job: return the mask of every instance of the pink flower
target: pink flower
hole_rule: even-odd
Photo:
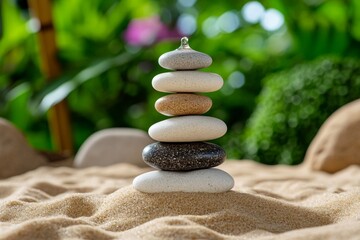
[[[131,45],[138,46],[148,46],[156,42],[164,39],[175,38],[181,37],[179,33],[176,29],[169,29],[165,24],[161,22],[158,16],[148,18],[140,19],[135,19],[130,22],[124,34],[124,38],[127,43]]]

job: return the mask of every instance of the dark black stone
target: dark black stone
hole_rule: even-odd
[[[152,167],[163,170],[176,171],[184,171],[214,167],[220,165],[226,159],[226,154],[224,150],[219,146],[212,143],[202,142],[172,143],[158,142],[149,145],[145,147],[142,154],[144,162]]]

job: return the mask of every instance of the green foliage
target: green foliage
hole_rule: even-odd
[[[196,30],[190,37],[190,44],[192,48],[206,53],[213,57],[213,65],[204,71],[216,72],[224,78],[224,87],[220,91],[208,94],[213,100],[213,106],[208,114],[226,121],[230,134],[218,140],[218,144],[225,145],[230,157],[239,156],[231,151],[237,147],[238,136],[256,105],[255,99],[261,89],[261,80],[267,75],[325,54],[332,54],[339,57],[359,55],[360,25],[360,5],[358,0],[299,1],[275,0],[261,1],[266,11],[271,8],[279,9],[285,18],[285,26],[275,31],[266,31],[259,22],[250,23],[245,20],[241,10],[248,1],[231,0],[218,2],[196,1],[195,5],[190,7],[181,6],[180,1],[156,0],[145,1],[141,0],[124,1],[114,0],[60,0],[52,1],[53,17],[63,75],[50,84],[46,83],[43,78],[39,62],[39,53],[36,30],[30,28],[29,14],[25,14],[12,2],[26,2],[26,0],[5,0],[1,2],[4,34],[0,42],[0,115],[10,120],[23,131],[33,146],[42,149],[51,149],[49,131],[46,118],[46,112],[51,105],[63,99],[67,99],[70,109],[76,148],[92,133],[103,128],[116,127],[133,127],[145,130],[152,124],[165,118],[154,110],[154,102],[164,94],[154,91],[151,86],[151,80],[156,74],[167,71],[158,67],[157,60],[160,55],[178,47],[179,42],[166,39],[142,46],[132,46],[124,40],[124,33],[133,19],[157,16],[170,28],[174,28],[179,17],[185,14],[192,16],[196,19]],[[218,23],[228,13],[235,13],[239,20],[239,27],[231,32],[224,31]],[[216,34],[209,36],[204,33],[205,22],[212,19],[217,22],[209,27]],[[243,76],[243,85],[236,87],[232,81],[232,76]]]
[[[296,164],[301,162],[308,146],[323,122],[336,110],[345,104],[359,98],[360,80],[360,62],[355,59],[343,59],[326,58],[309,63],[298,65],[289,70],[283,71],[279,73],[271,75],[264,80],[264,86],[259,96],[258,104],[253,114],[249,120],[246,128],[241,138],[237,137],[236,150],[236,154],[240,157],[254,159],[264,163],[271,164],[281,163],[286,164]]]
[[[298,57],[306,59],[313,59],[323,55],[338,55],[358,56],[360,52],[360,48],[348,48],[352,45],[358,45],[360,39],[359,30],[360,23],[359,19],[360,7],[359,1],[355,0],[342,1],[338,0],[320,1],[293,1],[290,5],[286,0],[282,0],[277,6],[281,10],[285,17],[288,28],[292,36],[294,46],[297,50]]]

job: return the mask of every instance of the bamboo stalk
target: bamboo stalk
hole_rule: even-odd
[[[40,29],[38,33],[38,38],[42,71],[46,81],[49,82],[61,74],[61,67],[57,58],[57,51],[55,33],[52,20],[51,1],[49,0],[29,0],[29,6],[34,17],[38,19],[40,23]],[[73,145],[70,121],[70,115],[66,101],[62,101],[54,106],[49,111],[48,118],[53,144],[56,151],[60,151],[61,154],[70,155],[73,153]]]

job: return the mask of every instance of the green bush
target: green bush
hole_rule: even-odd
[[[347,59],[323,58],[316,61],[296,66],[289,70],[274,74],[268,77],[264,80],[264,87],[258,98],[258,105],[253,114],[250,118],[241,137],[235,140],[236,157],[253,159],[268,164],[296,164],[302,161],[309,145],[320,127],[327,118],[336,110],[345,104],[359,98],[360,94],[360,64],[359,60],[353,59]]]

